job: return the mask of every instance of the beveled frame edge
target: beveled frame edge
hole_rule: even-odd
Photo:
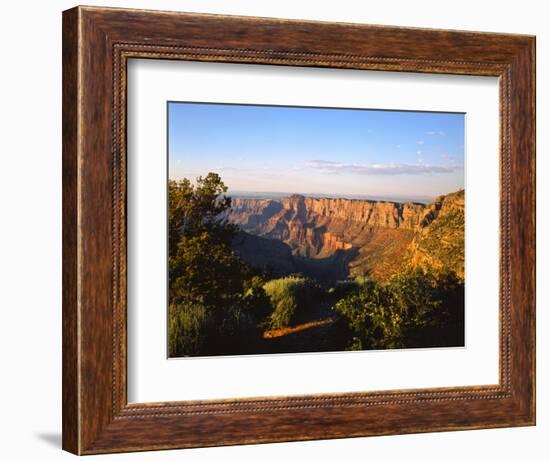
[[[293,21],[270,19],[81,7],[63,13],[63,449],[79,454],[310,439],[526,425],[535,423],[534,284],[535,226],[534,37],[498,34],[410,29],[392,27]],[[500,77],[501,107],[501,303],[500,384],[496,386],[230,400],[126,404],[125,295],[125,223],[126,61],[132,58],[174,59],[483,75]]]

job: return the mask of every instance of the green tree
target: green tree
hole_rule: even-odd
[[[253,310],[247,308],[247,304],[259,299],[260,295],[248,282],[253,276],[251,269],[234,254],[231,243],[238,228],[227,222],[226,216],[231,204],[231,199],[223,194],[228,190],[218,174],[210,173],[205,177],[198,177],[194,186],[188,179],[169,182],[169,221],[168,225],[169,253],[169,331],[170,351],[172,355],[230,354],[242,347],[242,335],[252,340],[257,329]],[[248,335],[242,334],[245,329]]]
[[[170,303],[192,302],[217,307],[237,298],[242,293],[243,279],[247,274],[248,268],[232,251],[231,242],[237,230],[235,226],[226,221],[225,214],[231,205],[231,198],[223,195],[228,190],[218,174],[210,173],[205,177],[197,178],[195,187],[187,179],[169,182],[169,257]]]

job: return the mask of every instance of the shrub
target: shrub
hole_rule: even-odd
[[[402,338],[401,333],[402,319],[392,292],[387,288],[373,281],[369,281],[363,284],[359,291],[341,300],[335,305],[335,309],[345,320],[352,337],[348,348],[354,350],[396,348],[402,346]]]
[[[197,304],[182,304],[170,307],[169,322],[169,357],[212,355],[229,355],[245,353],[249,349],[251,343],[261,338],[261,333],[256,320],[249,310],[239,305],[224,306],[223,310],[210,308]]]
[[[382,285],[372,281],[367,281],[349,295],[336,303],[335,309],[347,327],[350,337],[348,344],[348,349],[383,349],[403,347],[429,347],[460,346],[464,344],[464,284],[456,275],[449,273],[434,273],[417,269],[402,271],[395,275],[386,283]]]
[[[180,304],[182,305],[170,306],[169,319],[169,357],[197,355],[201,352],[205,339],[205,333],[208,326],[208,317],[206,308],[198,304]]]
[[[366,282],[365,277],[359,276],[354,279],[342,280],[337,281],[334,287],[331,288],[327,291],[333,300],[339,300],[358,291]]]
[[[446,272],[436,272],[417,269],[400,272],[389,280],[388,287],[392,290],[404,320],[403,330],[404,342],[407,347],[427,347],[460,346],[464,344],[464,284],[454,273]]]
[[[265,282],[262,277],[256,275],[244,282],[244,293],[242,296],[242,301],[243,307],[251,313],[258,322],[263,322],[271,313],[273,309],[270,298],[264,289]]]
[[[261,331],[255,318],[249,310],[239,305],[232,305],[226,307],[216,320],[216,326],[214,330],[209,332],[206,346],[208,355],[227,355],[242,354],[251,349],[251,344],[257,341],[261,338]]]
[[[271,280],[264,285],[264,289],[270,299],[273,306],[273,311],[270,318],[270,324],[271,328],[281,328],[286,327],[297,321],[301,313],[319,301],[321,289],[315,283],[308,279],[302,277],[290,276],[282,278]]]

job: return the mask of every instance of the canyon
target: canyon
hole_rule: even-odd
[[[385,281],[405,265],[439,270],[449,269],[464,278],[464,190],[449,194],[440,196],[431,204],[409,202],[405,203],[341,198],[312,197],[295,194],[280,198],[247,198],[233,197],[231,208],[225,218],[240,229],[233,243],[234,250],[245,262],[275,276],[280,276],[292,273],[303,273],[319,280],[329,282],[359,276],[367,277],[380,281]]]

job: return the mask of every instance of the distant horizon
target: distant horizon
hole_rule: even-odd
[[[218,173],[232,194],[293,194],[341,197],[372,197],[403,201],[429,202],[438,196],[464,189],[464,114],[364,109],[322,108],[178,102],[169,102],[168,107],[168,141],[169,179],[187,178],[192,181],[211,172]],[[288,192],[298,189],[302,192]]]
[[[407,195],[385,195],[363,194],[346,194],[311,192],[293,192],[287,191],[283,192],[269,191],[251,191],[229,190],[223,195],[231,197],[246,198],[260,198],[271,199],[289,197],[293,195],[315,198],[337,198],[353,200],[383,201],[403,203],[407,202],[430,203],[434,201],[439,196],[451,193],[458,192],[463,189],[459,189],[443,194],[437,194],[433,196]]]
[[[229,190],[221,195],[231,197],[265,199],[271,199],[289,197],[293,195],[315,198],[338,198],[354,200],[381,201],[403,203],[410,202],[427,204],[433,202],[438,197],[456,193],[465,190],[463,187],[456,190],[431,196],[413,195],[415,194],[403,195],[357,194],[342,194],[334,193],[283,191],[257,191]],[[190,180],[192,185],[196,185],[196,179],[191,181],[191,178],[180,178]]]

